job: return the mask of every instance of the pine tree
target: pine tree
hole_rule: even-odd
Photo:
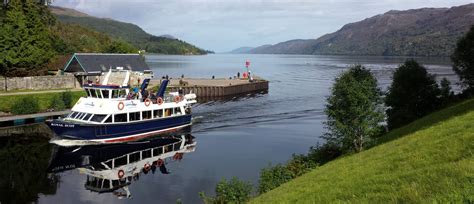
[[[426,69],[414,60],[412,59],[406,61],[404,64],[398,67],[393,76],[393,80],[386,97],[385,104],[388,107],[386,111],[388,119],[388,123],[389,129],[397,128],[409,123],[438,109],[440,105],[440,101],[439,97],[441,92],[435,79],[435,76],[428,73]]]
[[[5,16],[2,20],[0,27],[0,74],[7,76],[14,76],[31,75],[36,73],[41,70],[42,66],[48,62],[54,56],[54,51],[51,46],[52,38],[50,35],[49,27],[54,21],[44,6],[38,5],[36,1],[30,0],[22,1],[11,1],[6,10]]]

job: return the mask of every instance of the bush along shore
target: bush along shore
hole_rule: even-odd
[[[85,96],[85,93],[82,91],[70,91],[68,90],[63,92],[43,93],[39,93],[23,95],[10,95],[0,96],[0,101],[3,101],[0,104],[0,112],[8,113],[13,115],[30,114],[42,112],[55,111],[61,111],[66,109],[70,109],[79,98]]]
[[[224,180],[217,185],[215,198],[200,194],[205,203],[284,203],[373,202],[449,202],[474,203],[474,186],[472,182],[474,167],[473,142],[474,99],[470,99],[474,94],[474,25],[469,32],[459,40],[452,58],[454,71],[459,75],[464,90],[456,96],[451,90],[449,81],[443,78],[439,85],[435,80],[435,76],[428,73],[425,67],[412,59],[399,66],[394,73],[392,83],[385,94],[381,92],[371,71],[360,65],[351,67],[337,77],[327,100],[325,112],[329,119],[325,122],[326,133],[322,136],[326,143],[313,146],[306,155],[295,155],[285,164],[270,165],[261,170],[258,187],[254,188],[235,178],[228,182]],[[251,199],[252,191],[256,192],[257,198]]]

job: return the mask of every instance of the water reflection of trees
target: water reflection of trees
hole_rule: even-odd
[[[54,175],[48,175],[47,170],[51,154],[52,147],[49,143],[49,138],[44,136],[37,132],[34,136],[26,134],[7,137],[0,137],[0,203],[27,203],[36,202],[39,194],[51,195],[55,194],[58,185],[59,177]]]

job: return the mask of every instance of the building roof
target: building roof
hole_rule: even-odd
[[[144,57],[138,54],[121,54],[99,53],[75,53],[68,62],[65,66],[63,70],[66,72],[80,72],[91,73],[106,72],[110,69],[118,69],[116,68],[121,67],[125,70],[137,71],[142,72],[150,69],[145,62]]]

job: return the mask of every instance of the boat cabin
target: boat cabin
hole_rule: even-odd
[[[92,85],[88,84],[90,85],[84,85],[84,89],[86,93],[88,98],[110,99],[125,99],[129,92],[129,88],[131,87],[125,86],[125,87],[109,85],[110,86],[96,85]]]

